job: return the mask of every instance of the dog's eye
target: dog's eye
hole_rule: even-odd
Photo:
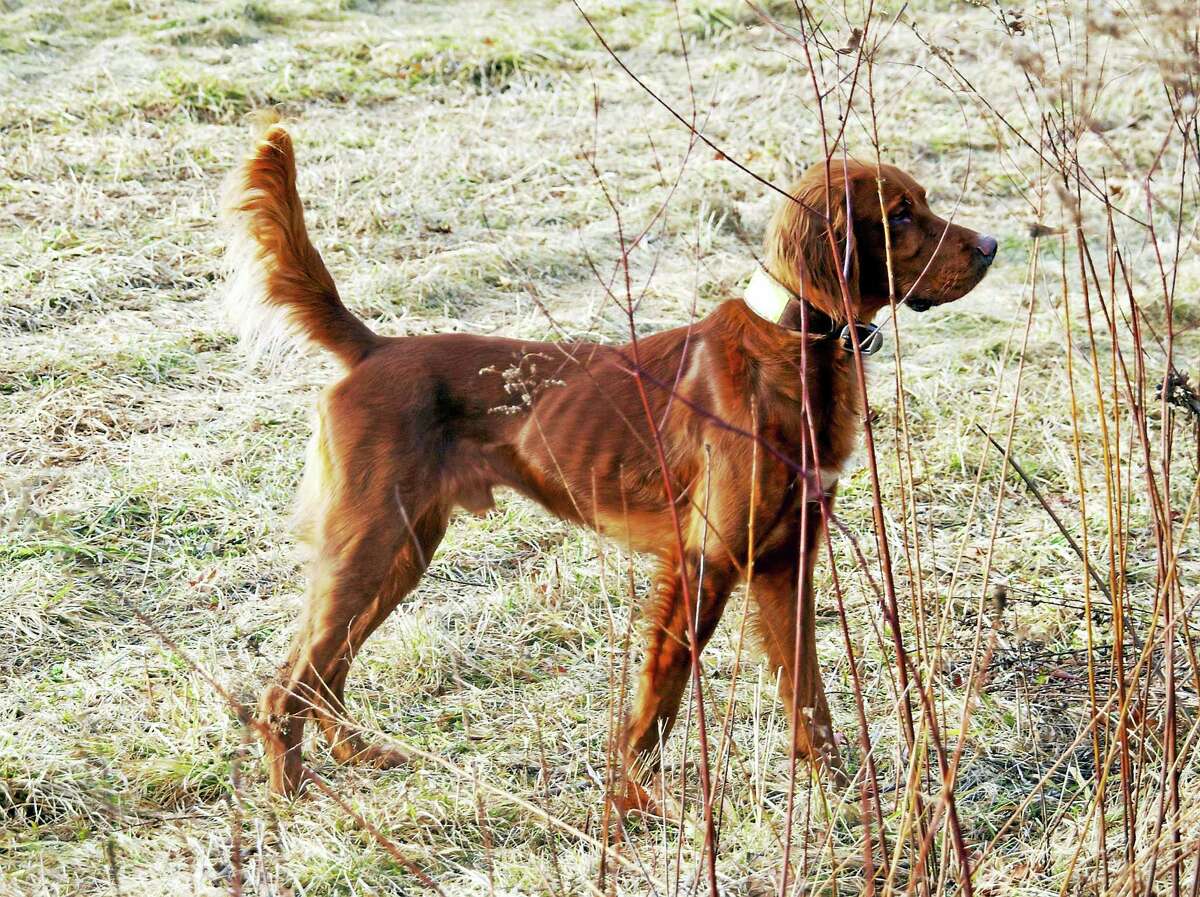
[[[889,225],[894,226],[903,225],[912,222],[912,214],[911,207],[905,202],[888,216]]]

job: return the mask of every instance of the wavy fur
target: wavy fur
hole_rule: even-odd
[[[230,234],[227,253],[229,276],[224,301],[226,313],[240,337],[256,357],[277,357],[290,349],[314,343],[336,355],[348,369],[356,365],[378,345],[381,340],[344,306],[329,272],[308,237],[301,200],[296,189],[296,163],[291,139],[283,128],[275,124],[267,130],[247,158],[226,180],[220,211]]]

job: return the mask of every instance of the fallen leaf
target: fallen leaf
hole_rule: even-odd
[[[1056,228],[1037,222],[1031,222],[1029,225],[1029,236],[1035,238],[1055,235],[1059,235],[1064,232],[1062,228]]]
[[[854,28],[850,36],[846,46],[835,51],[841,55],[848,55],[858,50],[861,44],[863,33],[861,28]]]

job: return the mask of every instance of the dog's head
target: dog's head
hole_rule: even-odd
[[[962,298],[982,280],[996,255],[997,240],[941,218],[928,207],[925,189],[908,174],[891,165],[874,166],[852,161],[844,168],[840,160],[831,161],[827,185],[825,165],[812,166],[790,190],[795,201],[784,200],[772,218],[766,234],[766,267],[779,282],[837,320],[845,318],[839,274],[844,267],[853,317],[866,322],[889,303],[888,239],[896,297],[918,312]],[[828,229],[832,228],[836,250],[830,243]]]

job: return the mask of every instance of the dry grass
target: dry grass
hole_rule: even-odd
[[[251,370],[216,318],[220,249],[213,193],[249,138],[244,113],[277,104],[294,126],[311,229],[349,304],[387,334],[456,329],[530,336],[567,332],[619,340],[625,321],[591,274],[617,258],[616,227],[586,157],[592,151],[628,222],[649,222],[684,160],[689,135],[614,67],[573,7],[538,3],[89,2],[70,10],[8,2],[0,12],[0,822],[0,892],[18,894],[209,894],[235,890],[232,828],[239,829],[245,894],[411,894],[416,880],[325,797],[284,804],[267,798],[256,752],[221,696],[131,614],[134,606],[234,694],[252,700],[283,653],[303,586],[285,523],[307,436],[307,408],[333,368],[317,358]],[[1041,237],[1035,276],[1030,223],[1071,224],[1048,171],[964,91],[909,26],[890,31],[875,76],[884,157],[918,174],[940,207],[1000,238],[1000,260],[975,294],[941,313],[898,315],[888,353],[871,362],[879,463],[903,609],[945,615],[942,665],[929,675],[952,740],[967,690],[978,599],[998,580],[1010,587],[990,674],[974,709],[957,784],[958,808],[982,893],[1120,892],[1129,882],[1100,876],[1091,803],[1097,776],[1087,725],[1084,570],[1051,520],[1011,477],[975,427],[1004,434],[1023,362],[1011,449],[1072,527],[1079,528],[1079,493],[1065,357],[1072,352],[1093,558],[1104,570],[1105,477],[1079,293],[1063,306],[1060,237]],[[456,522],[427,579],[358,660],[349,693],[356,718],[431,756],[388,774],[334,767],[318,746],[309,755],[339,793],[450,894],[584,894],[599,880],[600,847],[547,817],[599,838],[614,675],[632,607],[625,571],[645,587],[644,565],[510,496],[491,517]],[[704,128],[730,154],[777,182],[821,156],[820,133],[796,46],[734,2],[680,3],[686,58],[671,5],[637,0],[584,4],[615,48],[682,110],[689,110],[688,66]],[[646,330],[677,324],[734,292],[749,271],[773,196],[707,150],[695,150],[653,238],[630,259],[644,294],[636,320]],[[733,754],[723,795],[718,872],[729,895],[777,891],[788,774],[785,726],[763,666],[745,653],[733,698]],[[1043,20],[1064,21],[1061,7],[1029,14],[1029,33],[1010,40],[988,4],[915,2],[903,14],[1002,112],[1026,129],[1028,50],[1053,55]],[[1168,129],[1160,71],[1143,35],[1114,5],[1106,61],[1119,78],[1096,106],[1104,128],[1080,150],[1128,198]],[[871,585],[844,540],[835,543],[883,783],[905,770],[885,626]],[[1200,314],[1195,172],[1170,155],[1159,180],[1163,239],[1181,234],[1174,286],[1175,366],[1194,372]],[[821,893],[862,889],[861,828],[826,810],[806,779],[800,783],[793,874]],[[625,855],[636,868],[604,881],[623,893],[688,893],[703,838],[695,807],[683,829],[635,824]],[[1143,630],[1154,598],[1156,556],[1135,444],[1124,430],[1128,599]],[[837,725],[852,734],[858,725],[835,607],[828,603],[819,637]],[[705,657],[716,719],[723,719],[738,646],[738,615],[731,613]],[[1166,325],[1151,243],[1121,223],[1148,320]],[[861,469],[843,481],[838,512],[872,557],[870,477]],[[1195,432],[1175,426],[1172,501],[1181,522],[1198,474]],[[1153,823],[1161,741],[1144,737],[1142,825]],[[1200,566],[1193,518],[1178,538],[1177,572],[1190,599]],[[1197,837],[1196,764],[1183,764],[1183,840]],[[1196,718],[1196,690],[1182,653],[1177,713],[1184,738]],[[895,330],[903,338],[905,449],[895,375]],[[872,153],[861,108],[848,131],[855,151]],[[891,825],[905,820],[904,788],[884,796]],[[1093,640],[1112,643],[1111,615],[1094,614]],[[956,886],[940,837],[934,845],[946,891]],[[1144,715],[1159,713],[1164,680],[1154,675]],[[839,4],[823,13],[833,34],[849,37]],[[1150,386],[1163,376],[1162,352],[1148,348]],[[1030,794],[1034,798],[988,852],[983,850]],[[667,769],[680,772],[683,739],[676,738]],[[1104,229],[1087,232],[1103,258]],[[1119,830],[1119,799],[1104,815]]]

